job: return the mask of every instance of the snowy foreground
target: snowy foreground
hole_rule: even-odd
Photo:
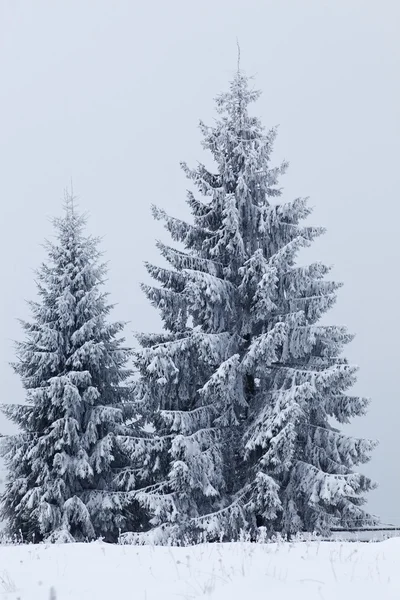
[[[61,545],[0,546],[0,598],[27,600],[51,599],[98,600],[190,600],[200,598],[224,600],[265,600],[272,597],[281,600],[345,600],[400,599],[400,538],[394,538],[380,543],[319,542],[263,545],[249,544],[213,544],[187,548],[113,546],[102,543]]]

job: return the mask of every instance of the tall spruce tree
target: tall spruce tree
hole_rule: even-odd
[[[249,113],[249,106],[261,95],[250,87],[248,78],[238,71],[227,92],[216,98],[217,110],[220,116],[212,128],[200,123],[204,148],[210,151],[215,162],[215,173],[201,164],[193,170],[183,163],[182,168],[203,198],[199,199],[190,191],[187,198],[193,217],[193,225],[167,215],[163,210],[153,207],[154,218],[163,220],[174,241],[184,243],[183,251],[158,242],[158,248],[171,267],[161,268],[148,264],[148,271],[161,286],[142,286],[149,299],[162,315],[165,334],[138,336],[142,347],[135,358],[140,374],[137,391],[140,409],[152,423],[154,433],[150,452],[144,452],[150,441],[145,437],[136,454],[147,475],[147,486],[137,492],[139,501],[150,512],[153,542],[181,542],[185,539],[237,539],[242,530],[256,536],[261,526],[270,532],[325,531],[336,524],[362,524],[367,517],[362,509],[364,494],[374,486],[368,478],[353,471],[354,466],[366,462],[375,443],[346,436],[335,425],[365,413],[368,401],[345,393],[355,383],[356,369],[340,356],[343,346],[352,339],[344,327],[317,324],[321,316],[334,304],[339,284],[324,279],[330,269],[319,263],[296,267],[296,256],[325,230],[302,223],[311,211],[305,198],[279,203],[278,177],[286,171],[287,163],[274,168],[269,162],[277,129],[265,131],[259,120]]]
[[[123,340],[119,335],[125,324],[107,322],[111,308],[102,289],[106,268],[99,261],[98,239],[84,236],[85,218],[75,212],[72,195],[67,195],[64,216],[54,220],[57,241],[46,244],[48,259],[37,272],[38,301],[29,303],[33,320],[21,323],[27,339],[17,344],[18,359],[14,366],[26,391],[26,405],[2,405],[2,411],[21,428],[19,434],[3,439],[2,449],[8,469],[8,481],[2,499],[2,512],[8,523],[9,532],[20,535],[26,540],[75,541],[88,540],[101,536],[110,541],[117,540],[119,530],[137,528],[131,495],[119,491],[130,489],[125,479],[125,469],[129,465],[124,427],[128,388],[126,382],[129,372],[126,367],[130,352],[123,347]]]

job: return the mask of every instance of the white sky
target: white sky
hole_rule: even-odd
[[[109,292],[118,305],[113,316],[131,321],[128,330],[157,330],[161,322],[140,291],[138,282],[146,278],[143,260],[158,261],[154,238],[168,239],[150,214],[150,203],[157,203],[178,217],[186,215],[185,196],[186,182],[178,161],[204,159],[197,124],[199,117],[210,123],[215,115],[212,99],[226,87],[236,65],[236,36],[241,41],[243,69],[256,77],[256,84],[264,93],[256,108],[266,126],[281,124],[274,159],[286,158],[292,163],[283,181],[285,199],[308,194],[314,207],[313,223],[327,226],[329,233],[315,244],[307,257],[335,264],[334,277],[346,283],[328,321],[346,325],[357,335],[346,355],[361,367],[356,392],[373,398],[368,417],[358,420],[350,429],[356,435],[377,438],[382,442],[364,471],[378,480],[381,487],[370,496],[370,508],[387,521],[400,521],[399,421],[398,373],[400,326],[398,317],[398,241],[400,160],[400,38],[398,34],[400,7],[398,0],[204,0],[200,1],[70,0],[1,0],[0,5],[0,193],[1,211],[0,252],[1,292],[0,367],[2,402],[24,400],[21,385],[7,363],[13,359],[13,340],[22,336],[16,319],[28,317],[24,300],[35,297],[34,270],[45,256],[41,244],[52,232],[48,217],[59,213],[63,190],[72,176],[82,209],[90,211],[90,231],[104,236],[103,246],[110,263]],[[7,433],[11,428],[0,415],[0,431]]]

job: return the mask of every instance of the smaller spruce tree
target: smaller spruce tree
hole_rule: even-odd
[[[107,303],[107,295],[102,289],[106,268],[99,260],[98,239],[83,235],[86,219],[75,211],[73,197],[67,194],[64,217],[53,220],[57,235],[55,242],[46,242],[48,259],[37,272],[38,301],[29,303],[32,315],[31,322],[21,322],[26,335],[25,341],[17,343],[17,362],[13,365],[26,391],[26,405],[7,404],[1,407],[6,416],[19,426],[20,433],[3,439],[2,451],[8,470],[8,478],[2,498],[2,515],[7,519],[9,533],[22,535],[25,540],[74,541],[89,540],[101,536],[110,541],[116,540],[120,530],[137,528],[134,500],[126,491],[131,486],[125,424],[128,407],[127,362],[130,352],[123,347],[123,339],[119,335],[124,326],[122,322],[108,323],[108,316],[112,306]]]

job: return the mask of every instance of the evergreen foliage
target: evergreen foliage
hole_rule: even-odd
[[[336,425],[365,413],[369,401],[346,393],[356,380],[356,369],[341,356],[343,347],[353,338],[344,327],[323,325],[318,321],[334,305],[339,284],[325,279],[330,269],[318,262],[304,267],[297,264],[297,254],[325,231],[303,223],[311,211],[305,198],[280,203],[279,177],[286,171],[287,163],[275,167],[269,162],[277,129],[265,131],[259,120],[250,114],[249,107],[261,95],[250,87],[249,79],[238,70],[227,93],[221,94],[216,101],[219,118],[212,128],[200,123],[204,148],[211,152],[216,167],[213,173],[201,163],[194,169],[181,165],[201,197],[189,191],[188,201],[193,217],[192,224],[167,215],[162,209],[153,207],[154,218],[162,220],[174,241],[184,245],[182,250],[158,242],[158,247],[170,268],[147,265],[148,271],[159,285],[142,287],[162,316],[165,333],[138,336],[142,348],[135,357],[140,376],[137,387],[138,409],[151,425],[153,431],[137,441],[132,455],[141,471],[142,487],[135,496],[151,518],[151,533],[126,535],[125,540],[183,543],[185,539],[238,539],[243,531],[255,536],[261,532],[328,531],[334,524],[362,524],[368,516],[363,512],[364,494],[374,486],[368,478],[353,471],[356,466],[367,461],[375,443],[346,436]]]
[[[38,301],[29,303],[32,316],[31,321],[22,323],[26,340],[17,344],[17,362],[13,365],[26,391],[26,403],[22,405],[6,404],[1,409],[21,429],[18,434],[3,439],[2,449],[8,469],[8,481],[2,499],[2,513],[8,523],[9,532],[20,535],[26,540],[75,541],[90,540],[100,536],[115,542],[120,530],[138,528],[132,495],[119,492],[129,490],[132,485],[126,478],[126,470],[130,463],[129,453],[126,449],[125,424],[128,409],[127,362],[130,352],[123,347],[123,340],[119,335],[125,325],[119,322],[109,323],[108,318],[111,308],[102,289],[106,268],[99,260],[98,239],[84,236],[85,218],[75,212],[72,196],[67,196],[64,217],[54,220],[56,241],[46,243],[47,259],[37,272]]]

